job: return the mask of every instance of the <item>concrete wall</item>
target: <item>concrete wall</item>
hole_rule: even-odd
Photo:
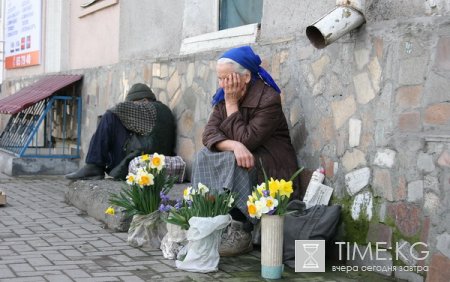
[[[265,1],[260,41],[253,46],[282,90],[284,111],[291,129],[291,136],[300,165],[312,170],[323,164],[326,170],[326,184],[335,188],[333,201],[342,204],[349,215],[345,218],[346,226],[364,226],[349,235],[360,234],[363,242],[425,242],[432,254],[424,261],[405,259],[398,261],[387,260],[386,265],[430,266],[428,281],[450,281],[450,273],[442,269],[450,269],[450,140],[450,106],[448,100],[450,85],[450,34],[449,1],[367,1],[367,23],[324,49],[318,50],[312,47],[304,33],[304,28],[334,7],[334,1],[285,1]],[[201,135],[211,109],[210,100],[217,86],[215,74],[215,60],[223,52],[219,50],[177,57],[175,46],[159,57],[158,47],[152,43],[146,47],[156,52],[145,51],[145,45],[122,57],[122,61],[113,65],[81,70],[85,75],[83,86],[83,125],[82,142],[84,153],[97,123],[97,116],[122,99],[133,83],[144,82],[152,87],[160,100],[170,106],[178,122],[177,141],[177,153],[187,161],[189,174],[195,152],[201,148]],[[386,274],[415,281],[422,281],[418,273],[384,272]],[[180,22],[176,21],[165,37],[159,30],[164,38],[174,36]],[[131,5],[121,10],[121,17],[131,9]],[[160,41],[161,46],[166,46],[167,41]],[[137,38],[130,41],[137,46]],[[10,85],[21,85],[19,80]],[[135,17],[139,22],[146,19]],[[130,24],[126,30],[131,33]],[[163,4],[157,1],[156,7]]]
[[[101,1],[88,8],[83,8],[79,5],[87,1],[81,0],[74,0],[70,2],[70,48],[69,52],[70,62],[70,69],[76,69],[94,67],[117,63],[119,59],[119,20],[120,6],[118,1],[107,0]],[[96,10],[96,7],[103,6],[105,2],[112,5]],[[91,10],[94,12],[87,14],[85,12]]]
[[[178,54],[181,42],[184,6],[183,1],[171,0],[130,0],[130,1],[120,1],[121,10],[120,17],[120,59],[127,59],[148,57],[152,58],[159,57],[165,57]]]

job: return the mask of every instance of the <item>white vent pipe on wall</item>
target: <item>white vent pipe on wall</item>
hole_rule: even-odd
[[[365,5],[365,0],[336,0],[336,7],[313,24],[306,28],[306,34],[313,46],[319,49],[322,49],[347,33],[365,23],[364,11]]]

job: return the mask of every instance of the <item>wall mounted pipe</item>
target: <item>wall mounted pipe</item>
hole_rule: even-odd
[[[318,49],[322,49],[347,33],[365,23],[364,11],[365,1],[363,0],[336,0],[336,7],[314,23],[306,28],[306,34],[312,45]]]

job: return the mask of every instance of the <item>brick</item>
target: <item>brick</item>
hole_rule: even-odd
[[[409,112],[399,115],[398,123],[398,127],[400,131],[409,131],[416,132],[420,131],[421,127],[421,123],[420,114],[419,112]]]
[[[450,281],[450,259],[446,257],[441,254],[434,254],[432,257],[431,262],[429,267],[429,271],[427,275],[427,279],[426,282],[433,282]]]
[[[450,103],[440,103],[427,107],[425,111],[425,122],[429,124],[442,125],[447,124],[450,120]]]

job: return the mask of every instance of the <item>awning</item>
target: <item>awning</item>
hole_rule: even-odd
[[[14,94],[4,98],[0,100],[0,113],[7,114],[13,114],[17,113],[38,102],[50,96],[57,91],[81,79],[83,75],[53,75],[45,77],[33,84],[22,89]]]

